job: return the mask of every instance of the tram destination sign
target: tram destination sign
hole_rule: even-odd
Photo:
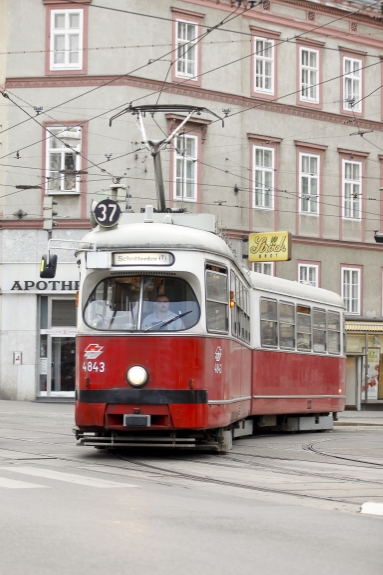
[[[269,232],[267,233],[254,233],[249,235],[249,249],[248,258],[250,262],[290,261],[292,254],[292,247],[291,232]]]
[[[149,266],[171,266],[174,262],[174,258],[173,254],[164,252],[133,252],[128,253],[113,253],[112,258],[113,266],[138,266],[142,265]]]

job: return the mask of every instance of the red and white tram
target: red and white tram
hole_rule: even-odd
[[[344,379],[345,365],[343,325],[343,301],[337,294],[321,289],[251,272],[236,259],[224,240],[216,234],[214,216],[179,213],[155,213],[149,205],[143,214],[123,213],[117,225],[108,230],[98,227],[85,236],[77,254],[81,278],[79,301],[75,421],[79,444],[98,447],[143,446],[198,447],[225,451],[230,449],[233,437],[252,434],[256,427],[271,427],[284,430],[331,429],[334,413],[343,410],[345,400]]]

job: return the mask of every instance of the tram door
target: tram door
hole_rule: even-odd
[[[61,397],[73,397],[75,389],[75,366],[76,324],[76,308],[74,299],[60,299],[41,297],[40,314],[40,396]]]

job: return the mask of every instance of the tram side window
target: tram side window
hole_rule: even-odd
[[[311,310],[309,307],[297,305],[296,309],[297,313],[297,349],[301,351],[311,351]]]
[[[227,272],[224,268],[208,265],[206,271],[206,323],[208,331],[227,333],[228,331],[228,297]]]
[[[340,314],[336,312],[332,312],[328,311],[328,350],[330,354],[340,354],[340,349],[341,351],[340,344]]]
[[[234,299],[235,305],[232,307],[231,312],[232,334],[242,340],[248,342],[250,341],[250,328],[249,305],[249,292],[246,287],[232,271],[231,274],[231,295]]]
[[[295,311],[294,304],[282,303],[282,301],[279,305],[279,339],[281,348],[291,349],[295,349]]]
[[[315,352],[326,353],[326,311],[323,309],[319,309],[313,308],[313,351]]]
[[[260,302],[261,334],[261,345],[264,347],[278,347],[278,333],[277,300],[265,299],[261,299]]]

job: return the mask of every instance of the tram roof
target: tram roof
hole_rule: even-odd
[[[256,272],[250,272],[250,279],[253,288],[258,289],[274,294],[296,298],[344,308],[343,298],[334,292],[289,280],[279,278]]]
[[[105,250],[143,249],[147,250],[156,249],[176,249],[195,250],[209,252],[233,259],[234,255],[224,240],[215,233],[182,225],[178,225],[162,223],[130,223],[128,224],[120,224],[114,228],[109,230],[96,229],[83,237],[81,241],[95,245],[96,249]]]

